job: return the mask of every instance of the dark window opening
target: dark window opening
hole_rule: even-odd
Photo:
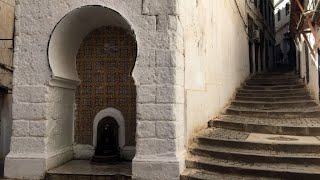
[[[261,14],[263,15],[263,7],[264,9],[263,1],[261,0],[259,4],[259,9]]]
[[[286,15],[289,15],[290,11],[290,6],[288,2],[286,5]]]
[[[308,85],[309,82],[309,51],[307,46],[305,43],[305,52],[306,66],[306,79]]]

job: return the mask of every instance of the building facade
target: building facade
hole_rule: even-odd
[[[178,179],[185,166],[186,149],[192,142],[193,134],[206,127],[208,121],[220,114],[233,96],[235,91],[251,73],[266,71],[273,67],[274,47],[274,35],[273,6],[271,1],[220,1],[204,0],[200,1],[152,0],[77,0],[41,1],[25,0],[17,2],[15,17],[13,102],[12,107],[12,132],[9,152],[5,159],[4,176],[10,178],[19,178],[36,179],[43,178],[47,171],[73,159],[81,159],[88,160],[100,153],[101,137],[106,133],[116,147],[120,149],[119,155],[124,159],[132,161],[132,177],[139,179]]]
[[[290,14],[290,10],[291,6],[289,0],[278,0],[274,2],[275,6],[275,12],[274,10],[275,20],[275,29],[276,35],[275,34],[276,41],[276,45],[275,43],[276,49],[276,60],[277,64],[281,65],[283,64],[287,64],[289,60],[288,55],[288,53],[290,49],[289,40],[286,36],[289,32]]]
[[[275,39],[274,32],[275,31],[274,18],[272,15],[274,11],[273,2],[269,0],[267,1],[260,0],[256,0],[251,2],[246,2],[248,17],[248,24],[249,44],[249,48],[250,70],[251,74],[258,72],[264,72],[273,69],[274,64],[273,60],[275,55],[274,50]]]
[[[319,17],[318,10],[320,5],[318,0],[307,0],[301,1],[291,1],[291,8],[292,10],[290,16],[291,16],[290,25],[290,37],[293,38],[296,49],[295,55],[296,59],[296,69],[300,76],[308,86],[307,86],[311,94],[315,99],[319,100],[319,49],[320,45],[317,43],[318,39],[319,29],[315,25],[319,25]],[[303,14],[302,12],[297,2],[300,4],[303,9]],[[310,27],[308,20],[314,26]],[[308,16],[308,18],[305,17]]]

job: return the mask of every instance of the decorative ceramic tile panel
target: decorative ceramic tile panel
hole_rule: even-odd
[[[93,122],[96,114],[100,111],[106,108],[111,107],[115,108],[121,111],[125,118],[126,134],[126,145],[135,145],[136,117],[136,90],[133,79],[131,76],[131,72],[135,64],[137,49],[136,43],[134,37],[124,29],[117,27],[102,27],[90,33],[84,40],[79,49],[77,57],[77,69],[81,82],[81,83],[76,92],[76,102],[75,139],[77,143],[84,144],[92,144]]]

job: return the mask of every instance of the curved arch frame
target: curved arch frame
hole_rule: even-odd
[[[126,18],[116,11],[110,8],[104,6],[96,5],[87,5],[75,9],[70,12],[61,19],[54,28],[50,36],[47,53],[50,67],[52,72],[52,78],[49,83],[52,86],[56,87],[60,87],[70,89],[76,89],[76,88],[80,82],[76,69],[76,56],[81,43],[88,33],[102,26],[117,26],[129,30],[136,41],[136,37],[132,26]],[[101,17],[99,18],[93,18],[95,17]],[[68,34],[68,36],[64,35]]]
[[[119,147],[122,148],[125,146],[125,120],[122,114],[119,110],[110,107],[100,111],[95,117],[93,124],[93,147],[95,148],[97,144],[97,130],[99,122],[103,119],[107,117],[111,117],[115,119],[117,122],[119,126]]]
[[[127,19],[114,9],[100,5],[85,5],[74,9],[60,19],[54,28],[50,36],[47,53],[50,67],[52,72],[52,77],[49,82],[49,85],[53,87],[58,87],[68,89],[75,90],[80,83],[80,79],[76,69],[76,57],[81,44],[86,36],[91,32],[96,29],[103,26],[117,26],[126,29],[133,37],[136,42],[138,51],[138,45],[135,33],[131,25]],[[98,113],[96,117],[101,113],[109,112],[110,116],[116,119],[120,127],[119,133],[119,146],[122,147],[125,145],[125,124],[123,116],[120,111],[116,110],[117,109],[111,110],[107,108]],[[93,145],[96,146],[96,132],[93,132]],[[135,78],[133,78],[134,82]],[[101,18],[94,18],[99,17]]]

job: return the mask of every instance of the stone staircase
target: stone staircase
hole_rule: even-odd
[[[252,77],[239,89],[235,98],[224,114],[208,123],[208,128],[197,134],[194,140],[194,144],[189,148],[189,153],[186,162],[186,170],[181,174],[181,179],[186,180],[198,180],[203,179],[218,180],[231,179],[303,179],[320,179],[320,108],[316,101],[311,98],[303,83],[298,76],[290,73],[273,73],[268,74],[259,74]]]

